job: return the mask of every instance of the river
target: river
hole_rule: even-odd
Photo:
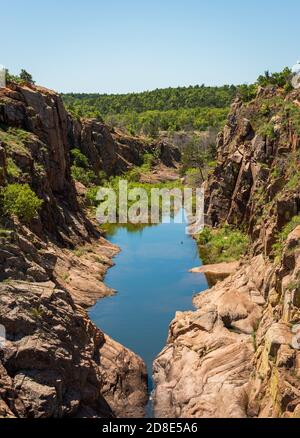
[[[100,300],[89,312],[91,318],[99,328],[117,341],[141,356],[148,367],[150,392],[152,388],[152,365],[156,356],[165,346],[168,333],[168,328],[177,311],[193,310],[192,299],[193,294],[209,288],[204,274],[189,274],[189,269],[202,265],[195,240],[185,233],[186,222],[176,223],[174,219],[169,223],[165,220],[162,224],[141,228],[128,228],[120,226],[114,228],[114,231],[107,235],[108,240],[120,247],[121,251],[115,259],[115,266],[108,271],[105,280],[106,284],[117,291],[116,295]],[[183,215],[181,210],[177,215]]]

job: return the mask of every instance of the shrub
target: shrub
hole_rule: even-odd
[[[28,151],[26,147],[26,142],[32,139],[33,134],[30,133],[19,128],[5,127],[7,126],[0,125],[0,140],[6,144],[8,152],[15,152],[21,155],[29,156]]]
[[[97,181],[97,177],[95,173],[89,165],[88,159],[79,149],[75,148],[76,149],[71,150],[71,153],[73,164],[71,168],[71,172],[73,179],[80,182],[86,186],[93,184]]]
[[[202,259],[206,264],[211,263],[229,262],[238,260],[246,252],[249,241],[247,236],[237,229],[233,229],[228,226],[223,227],[215,230],[206,227],[198,236],[198,243],[200,247],[200,252]]]
[[[271,73],[267,70],[264,75],[259,76],[257,80],[257,84],[261,86],[265,86],[272,85],[280,87],[286,87],[289,83],[291,79],[291,71],[289,68],[285,68],[282,72],[276,73]]]
[[[86,156],[77,148],[76,148],[72,150],[71,151],[71,155],[75,166],[84,168],[88,168],[88,160]]]
[[[96,207],[98,203],[97,202],[97,196],[99,189],[99,187],[91,187],[87,190],[86,194],[86,198],[90,206],[94,206]]]
[[[37,213],[43,202],[32,190],[28,184],[10,184],[1,190],[1,202],[3,206],[3,210],[4,214],[11,215],[15,215],[21,220],[25,222],[30,222]]]
[[[137,167],[134,167],[132,170],[128,171],[126,175],[125,176],[125,180],[126,178],[128,182],[139,182],[141,177],[142,169]]]
[[[73,179],[82,183],[83,185],[88,186],[94,183],[95,183],[96,179],[97,179],[95,174],[92,170],[81,167],[74,165],[71,168],[71,172]]]
[[[29,73],[24,69],[22,69],[19,76],[22,82],[23,80],[26,83],[33,84],[35,83],[31,74]]]
[[[8,158],[7,161],[7,173],[9,177],[13,178],[17,178],[21,175],[21,171],[17,165],[15,163],[12,158]]]

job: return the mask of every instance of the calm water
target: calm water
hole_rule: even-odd
[[[165,347],[169,324],[174,317],[176,311],[192,310],[192,295],[208,287],[205,277],[201,274],[190,274],[188,270],[201,264],[195,241],[184,233],[186,225],[173,223],[168,224],[164,223],[156,226],[147,227],[142,230],[130,231],[125,228],[117,228],[114,234],[108,237],[111,242],[118,245],[123,251],[115,258],[116,266],[109,270],[105,280],[106,284],[117,291],[117,295],[99,301],[90,311],[90,317],[100,328],[114,339],[140,355],[146,362],[150,376],[152,372],[152,363],[156,356]]]

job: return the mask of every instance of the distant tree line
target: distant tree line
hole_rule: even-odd
[[[281,73],[266,73],[260,76],[254,84],[232,85],[226,85],[218,87],[210,87],[206,85],[160,89],[138,93],[118,94],[86,94],[70,93],[62,96],[66,106],[73,116],[79,118],[83,117],[103,120],[110,125],[124,129],[133,134],[143,134],[154,138],[162,131],[204,131],[211,127],[220,130],[226,121],[230,105],[234,98],[238,96],[246,102],[251,100],[256,96],[258,86],[275,86],[284,87],[288,92],[290,88],[291,70],[286,67]]]
[[[202,86],[170,88],[144,92],[115,95],[83,94],[66,94],[62,96],[68,110],[77,118],[85,117],[103,120],[111,126],[122,128],[133,134],[143,134],[154,138],[162,131],[205,130],[210,127],[221,128],[226,120],[230,103],[237,93],[238,87],[234,86],[212,87]]]
[[[163,111],[183,109],[190,109],[202,107],[215,108],[221,108],[228,107],[233,98],[237,92],[237,87],[233,85],[227,85],[220,87],[207,87],[203,85],[197,86],[184,87],[160,89],[138,93],[118,94],[105,94],[101,95],[97,94],[64,94],[64,101],[69,105],[80,103],[83,106],[95,107],[103,117],[109,114],[121,114],[129,111],[139,113],[156,110]]]

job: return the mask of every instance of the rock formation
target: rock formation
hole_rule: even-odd
[[[145,365],[139,357],[112,340],[93,325],[84,309],[94,304],[97,299],[115,293],[103,283],[104,273],[113,264],[112,258],[119,250],[103,238],[99,229],[87,215],[80,197],[86,188],[72,180],[70,150],[77,148],[86,155],[94,172],[105,171],[107,175],[119,174],[135,165],[141,164],[143,153],[155,150],[161,164],[173,166],[178,158],[178,151],[165,144],[154,144],[113,131],[102,123],[94,120],[75,120],[66,112],[61,99],[55,92],[30,85],[9,84],[9,86],[0,90],[0,187],[12,182],[28,184],[43,202],[40,212],[30,223],[24,224],[15,217],[0,216],[0,324],[6,328],[6,342],[0,344],[0,416],[41,418],[54,417],[130,417],[143,416],[147,397],[147,378]]]
[[[129,416],[143,416],[143,407],[147,399],[146,392],[146,369],[141,359],[110,339],[94,326],[80,307],[75,305],[69,293],[64,290],[57,289],[53,283],[32,283],[12,281],[8,284],[0,284],[0,319],[6,330],[7,339],[1,350],[1,368],[3,375],[0,382],[2,404],[0,415],[12,415],[23,418],[76,417],[112,417],[116,415]]]
[[[256,99],[244,104],[238,100],[234,102],[227,124],[218,139],[218,165],[207,183],[205,204],[207,223],[215,227],[227,223],[247,231],[251,242],[248,253],[242,261],[238,271],[206,292],[195,297],[194,302],[197,310],[193,312],[177,313],[175,320],[171,323],[167,346],[156,359],[154,366],[154,377],[156,388],[154,399],[156,417],[300,417],[300,346],[299,342],[300,304],[300,228],[295,218],[300,212],[300,170],[299,91],[288,92],[281,89],[269,87],[265,89],[259,89]]]

